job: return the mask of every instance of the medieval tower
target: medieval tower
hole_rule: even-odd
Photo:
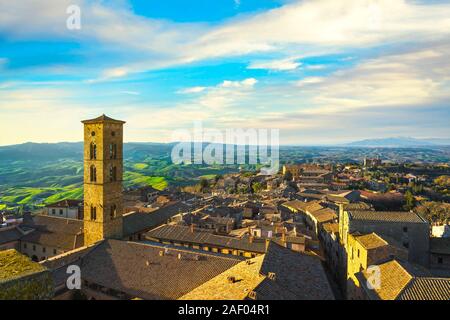
[[[123,127],[124,121],[115,120],[103,115],[94,119],[82,121],[84,125],[84,244],[89,245],[106,238],[110,238],[121,239],[123,231],[123,201],[122,188],[123,166]]]

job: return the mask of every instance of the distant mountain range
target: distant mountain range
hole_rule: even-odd
[[[346,144],[346,146],[365,147],[395,147],[399,148],[404,147],[430,147],[435,146],[450,145],[450,139],[438,139],[434,138],[426,139],[418,139],[410,137],[387,137],[389,138],[371,139],[367,139],[353,142]]]

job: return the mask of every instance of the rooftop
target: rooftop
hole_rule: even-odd
[[[63,208],[72,207],[78,207],[83,204],[83,201],[79,200],[67,199],[66,200],[62,200],[51,204],[46,205],[46,207],[65,207]]]
[[[372,299],[391,300],[450,300],[450,278],[439,278],[427,276],[427,273],[423,273],[421,269],[407,263],[394,260],[378,265],[380,269],[380,287],[377,289],[368,289],[365,280],[374,275],[366,270],[357,275],[360,279],[366,291]]]
[[[368,250],[373,249],[380,247],[382,247],[388,245],[388,242],[387,242],[382,238],[375,233],[372,233],[368,234],[359,236],[355,236],[356,241],[361,244],[364,248]]]
[[[82,121],[81,122],[85,124],[99,123],[108,122],[113,123],[124,124],[125,122],[126,121],[117,120],[110,118],[104,114],[94,119],[90,119]]]
[[[266,254],[240,263],[222,273],[180,298],[183,299],[214,299],[237,300],[248,299],[250,292],[254,295],[252,299],[263,300],[327,299],[334,299],[326,277],[319,259],[308,255],[294,252],[271,241]]]
[[[405,211],[381,211],[359,210],[346,210],[349,214],[351,220],[375,221],[384,222],[395,222],[418,223],[428,223],[417,214],[413,212]]]
[[[265,241],[256,239],[250,242],[248,237],[240,238],[216,235],[206,231],[200,230],[191,231],[191,227],[175,225],[163,225],[146,233],[147,239],[153,239],[175,241],[189,243],[202,244],[215,246],[223,248],[227,248],[240,250],[259,253],[265,253]]]
[[[0,251],[0,282],[7,281],[12,279],[32,274],[41,272],[47,270],[46,268],[38,263],[32,261],[27,257],[21,254],[14,249],[10,249],[8,250]]]
[[[180,249],[171,248],[166,251],[159,245],[155,245],[114,240],[105,240],[85,255],[82,259],[81,266],[83,279],[101,286],[119,291],[135,297],[146,299],[176,299],[186,294],[195,288],[242,261],[242,259],[232,256],[220,256]]]

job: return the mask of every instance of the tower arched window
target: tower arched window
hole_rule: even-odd
[[[117,181],[117,167],[115,166],[110,166],[109,170],[109,174],[110,182]]]
[[[90,147],[90,159],[93,160],[97,159],[97,148],[95,143],[93,142],[91,142]]]
[[[113,205],[111,205],[110,211],[110,215],[111,219],[114,219],[116,217],[117,213],[117,207],[114,203]]]
[[[96,219],[96,208],[95,206],[91,206],[90,211],[90,219],[93,221],[97,220]]]
[[[96,167],[93,165],[91,165],[90,168],[90,182],[97,182]]]
[[[109,147],[110,160],[111,159],[117,159],[117,144],[113,143],[111,143]]]

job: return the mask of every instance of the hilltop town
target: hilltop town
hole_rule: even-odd
[[[123,122],[104,116],[84,121],[84,200],[65,199],[31,212],[3,213],[0,231],[0,299],[101,299],[264,300],[332,300],[336,299],[369,300],[450,300],[450,169],[448,164],[404,164],[377,158],[366,158],[360,163],[306,162],[284,163],[276,175],[266,176],[257,170],[215,175],[203,178],[195,185],[158,190],[151,187],[123,187]],[[69,288],[71,266],[80,267],[81,288]]]

